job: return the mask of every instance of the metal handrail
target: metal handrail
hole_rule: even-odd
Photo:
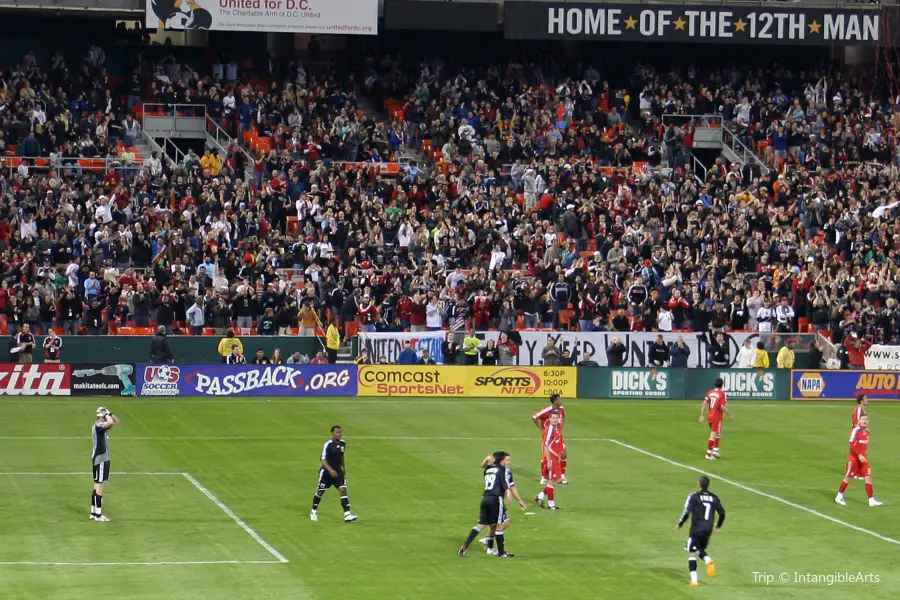
[[[692,167],[694,171],[695,177],[701,185],[705,185],[706,181],[708,169],[693,153],[691,154],[692,160]]]
[[[189,118],[205,118],[207,114],[207,107],[203,104],[178,104],[156,103],[144,103],[142,106],[142,114],[144,119],[148,116]]]
[[[738,156],[739,160],[743,163],[754,162],[759,166],[763,175],[768,175],[770,172],[770,168],[762,158],[754,151],[741,142],[734,133],[723,127],[722,134],[723,144],[727,144],[734,154]]]
[[[173,159],[175,163],[183,165],[186,154],[168,137],[162,138],[162,144],[161,149],[164,155],[168,156]],[[169,154],[169,148],[172,148],[172,155]]]
[[[721,115],[715,114],[674,114],[665,114],[661,116],[661,121],[664,125],[668,125],[667,119],[672,120],[678,119],[689,121],[700,121],[699,127],[711,127],[714,123],[720,128],[723,124],[723,119]],[[684,124],[684,121],[680,123],[676,123],[676,125]]]

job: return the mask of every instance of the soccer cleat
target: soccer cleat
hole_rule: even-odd
[[[563,475],[560,481],[561,484],[568,484],[568,481],[566,477],[564,476]]]
[[[101,514],[102,515],[94,515],[93,519],[94,521],[103,522],[111,522],[110,518],[106,516]]]
[[[876,507],[883,506],[883,502],[881,502],[877,500],[873,497],[872,497],[868,500],[870,508],[871,507]]]
[[[840,505],[845,506],[846,506],[846,502],[842,494],[838,493],[834,499],[834,502]]]
[[[467,546],[463,546],[459,549],[458,554],[458,556],[461,557],[465,557],[466,555],[467,550]]]
[[[316,510],[311,510],[309,515],[311,521],[316,522],[318,521],[318,515]]]
[[[715,460],[718,458],[709,454],[705,456],[706,461],[707,460]]]
[[[345,523],[349,523],[357,520],[357,516],[350,513],[346,513],[344,517],[344,521]]]
[[[706,572],[707,576],[711,578],[716,576],[716,570],[714,561],[710,560],[710,562],[706,563]]]
[[[557,506],[558,505],[554,505],[549,507],[550,510],[562,510],[561,507]]]
[[[513,558],[515,555],[511,553],[507,552],[506,552],[497,555],[501,558]]]
[[[488,548],[487,550],[487,554],[493,556],[498,556],[498,550],[494,548]]]
[[[690,582],[689,585],[691,587],[698,587],[700,586],[700,582],[699,581],[697,582]]]
[[[542,477],[540,481],[540,485],[546,485],[547,483],[547,479],[543,477]]]

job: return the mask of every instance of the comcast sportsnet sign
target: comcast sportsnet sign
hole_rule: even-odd
[[[359,367],[358,378],[359,396],[397,396],[412,397],[435,396],[466,396],[465,375],[466,367],[440,366],[405,366],[367,365]]]
[[[69,365],[61,364],[0,364],[0,395],[15,396],[31,396],[36,395],[59,396],[71,396],[71,374]]]
[[[405,366],[367,365],[359,368],[359,396],[441,397],[460,396],[476,398],[487,398],[549,396],[555,393],[568,397],[575,397],[577,388],[577,378],[576,369],[572,367],[559,367],[553,368],[508,366]]]
[[[378,31],[378,0],[191,0],[147,0],[145,16],[147,28],[153,29],[280,32],[318,34],[346,34],[375,35]]]

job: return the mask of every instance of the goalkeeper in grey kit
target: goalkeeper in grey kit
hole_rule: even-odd
[[[108,481],[110,466],[109,429],[119,424],[120,420],[106,408],[101,406],[96,410],[96,419],[92,429],[92,452],[93,488],[91,506],[90,521],[110,522],[109,518],[102,513],[104,485]]]

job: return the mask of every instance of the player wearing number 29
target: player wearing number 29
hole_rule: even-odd
[[[514,555],[505,551],[505,530],[509,524],[509,519],[505,504],[505,499],[515,498],[523,511],[527,508],[515,485],[510,467],[512,459],[508,453],[500,451],[486,457],[482,463],[484,487],[478,522],[469,533],[467,538],[458,551],[459,557],[464,557],[470,545],[485,527],[490,527],[490,535],[485,539],[489,554],[495,554],[502,558],[510,558]],[[497,551],[493,552],[493,540],[497,543]]]
[[[112,414],[109,410],[103,407],[99,407],[96,412],[96,419],[92,429],[92,453],[93,487],[90,516],[90,520],[102,522],[110,522],[109,518],[102,514],[102,506],[104,486],[108,479],[110,466],[109,429],[119,424],[119,419]]]
[[[707,392],[702,405],[699,422],[709,421],[710,435],[708,439],[707,450],[705,458],[710,461],[720,458],[719,449],[722,427],[723,415],[734,418],[727,408],[727,398],[723,389],[724,383],[723,378],[716,378],[714,383],[715,388]]]
[[[714,577],[716,573],[714,561],[706,552],[714,527],[716,531],[720,531],[725,519],[725,511],[718,497],[708,490],[710,482],[708,477],[702,475],[698,481],[698,490],[690,494],[685,502],[684,510],[675,528],[678,532],[689,517],[691,521],[690,535],[687,539],[685,548],[690,554],[688,561],[690,574],[690,586],[699,586],[699,581],[697,573],[697,557],[705,561],[707,577]],[[714,521],[718,514],[718,522]]]
[[[551,414],[556,413],[559,417],[558,427],[561,432],[565,418],[565,409],[561,403],[561,398],[560,394],[552,394],[550,397],[550,405],[533,414],[532,421],[543,433],[549,423]],[[560,462],[562,475],[560,481],[563,485],[568,483],[565,475],[567,468],[567,453],[564,446]],[[541,467],[541,485],[546,485],[548,478],[547,461],[542,458]]]
[[[840,505],[847,506],[843,495],[852,479],[860,477],[864,477],[865,489],[870,507],[882,506],[884,504],[875,499],[873,490],[871,468],[868,458],[868,445],[870,437],[870,432],[868,428],[868,417],[864,415],[858,418],[858,425],[852,429],[849,441],[849,453],[846,472],[834,501]]]
[[[326,490],[333,486],[339,490],[341,504],[344,511],[344,521],[348,523],[355,521],[358,517],[351,513],[345,473],[345,449],[346,445],[342,438],[342,429],[338,424],[331,428],[331,438],[325,443],[320,457],[321,465],[317,487],[314,497],[310,514],[310,521],[318,521],[318,506]]]

